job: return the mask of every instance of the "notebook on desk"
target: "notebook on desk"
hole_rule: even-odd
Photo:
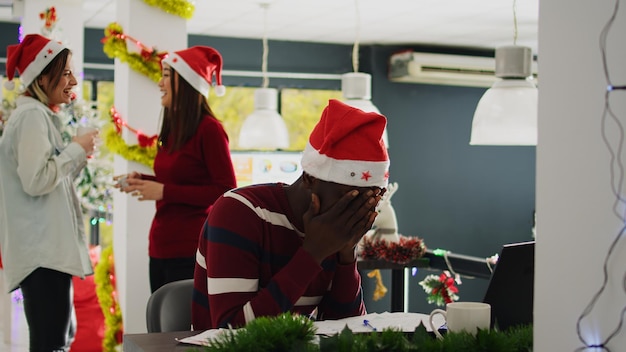
[[[502,249],[492,275],[483,302],[491,304],[492,320],[492,329],[496,326],[502,331],[516,325],[532,323],[533,319],[534,264],[534,253],[535,241],[509,244],[504,245]]]

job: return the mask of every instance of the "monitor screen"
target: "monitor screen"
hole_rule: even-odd
[[[492,328],[496,328],[502,331],[517,325],[524,325],[532,323],[533,319],[534,264],[534,241],[509,244],[504,245],[492,275],[483,302],[491,304],[492,316]]]

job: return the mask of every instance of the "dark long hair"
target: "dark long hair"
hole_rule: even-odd
[[[38,78],[42,76],[49,76],[51,84],[47,89],[53,89],[57,87],[60,81],[66,66],[68,58],[71,53],[69,49],[65,48],[58,53],[52,60],[42,71],[37,77],[26,89],[29,95],[34,98],[45,104],[48,104],[48,96],[49,92],[45,90],[39,85]]]
[[[215,118],[206,98],[196,90],[171,67],[170,91],[172,95],[171,106],[164,108],[163,116],[163,120],[160,133],[160,145],[169,152],[173,152],[182,148],[183,145],[192,138],[204,116],[208,115]],[[176,82],[178,85],[176,89]]]

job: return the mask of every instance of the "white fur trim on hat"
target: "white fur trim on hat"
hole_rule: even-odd
[[[190,85],[204,96],[207,97],[209,93],[210,86],[206,79],[200,75],[189,66],[185,60],[176,53],[171,53],[162,61],[175,69]]]
[[[50,62],[64,49],[66,49],[66,47],[58,42],[51,40],[37,53],[36,59],[29,64],[26,68],[20,75],[20,80],[24,87],[28,87],[41,73]]]
[[[321,180],[333,182],[345,185],[360,187],[378,187],[385,188],[388,184],[388,179],[389,161],[338,160],[319,153],[310,143],[307,143],[301,161],[303,171]]]

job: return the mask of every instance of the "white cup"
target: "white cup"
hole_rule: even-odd
[[[97,128],[89,126],[82,126],[82,125],[77,127],[76,131],[76,135],[79,136],[99,130]],[[92,159],[97,152],[97,145],[99,142],[99,140],[96,140],[96,145],[94,145],[94,150],[90,153],[88,153],[88,158]]]
[[[76,135],[79,136],[92,132],[98,130],[94,127],[86,126],[78,126],[76,131]]]
[[[429,320],[430,327],[437,337],[441,339],[442,335],[438,332],[438,327],[434,327],[433,318],[436,314],[441,314],[445,319],[448,331],[453,332],[460,332],[465,331],[475,335],[478,329],[485,330],[489,330],[491,321],[491,307],[488,303],[472,302],[453,302],[446,305],[446,310],[439,309],[435,309],[430,313]]]

